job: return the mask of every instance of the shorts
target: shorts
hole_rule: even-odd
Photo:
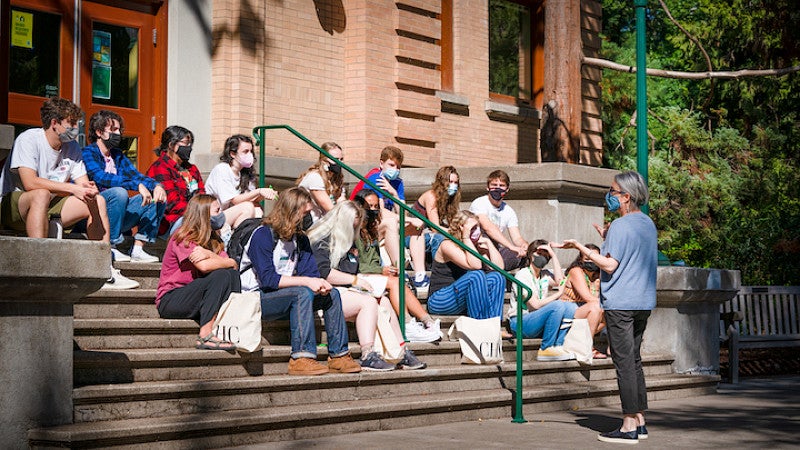
[[[19,211],[19,200],[24,191],[13,191],[3,197],[0,206],[0,215],[2,218],[2,224],[5,228],[17,231],[26,231],[26,225]],[[68,197],[64,197],[56,196],[51,199],[47,214],[48,220],[55,216],[60,216],[61,212]]]
[[[424,236],[425,242],[425,251],[431,255],[431,259],[435,257],[436,252],[445,238],[443,234],[431,232],[425,232],[421,235]],[[410,242],[410,237],[406,235],[405,240],[405,244],[408,249]]]

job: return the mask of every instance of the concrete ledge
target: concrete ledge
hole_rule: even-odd
[[[672,267],[658,267],[657,291],[658,289],[657,300],[658,307],[675,307],[692,303],[710,302],[718,305],[736,295],[741,285],[741,278],[739,270],[706,269],[702,268],[670,266]]]

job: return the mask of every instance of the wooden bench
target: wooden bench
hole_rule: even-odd
[[[721,339],[726,342],[729,353],[729,379],[731,383],[738,383],[739,357],[739,349],[796,347],[800,344],[800,286],[768,286],[764,287],[742,287],[736,297],[720,305],[720,321]]]

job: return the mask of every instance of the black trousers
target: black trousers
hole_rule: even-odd
[[[630,415],[647,409],[647,394],[640,350],[643,336],[651,310],[605,310],[605,317],[613,364],[615,366],[623,414]]]
[[[218,312],[223,303],[227,300],[231,292],[241,292],[241,281],[238,271],[234,269],[217,269],[200,278],[196,279],[187,285],[167,292],[162,297],[158,307],[158,311],[161,318],[170,319],[195,319],[202,326],[210,322]]]

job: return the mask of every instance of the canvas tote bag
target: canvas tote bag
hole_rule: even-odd
[[[564,340],[563,346],[564,350],[574,354],[578,363],[591,365],[593,361],[593,356],[592,352],[593,344],[593,339],[587,319],[573,319],[571,327]]]
[[[460,315],[455,321],[448,331],[448,336],[452,340],[457,337],[459,341],[462,353],[462,364],[495,364],[503,362],[503,358],[500,317],[484,319],[476,319]]]
[[[259,350],[262,346],[262,324],[260,290],[240,293],[231,293],[227,301],[221,306],[213,326],[213,332],[217,338],[227,340],[235,344],[238,351],[253,352]]]
[[[374,351],[378,353],[385,361],[392,363],[397,363],[402,359],[404,352],[404,348],[405,342],[399,340],[391,325],[391,313],[386,307],[378,306],[378,316],[377,327],[374,340]]]

